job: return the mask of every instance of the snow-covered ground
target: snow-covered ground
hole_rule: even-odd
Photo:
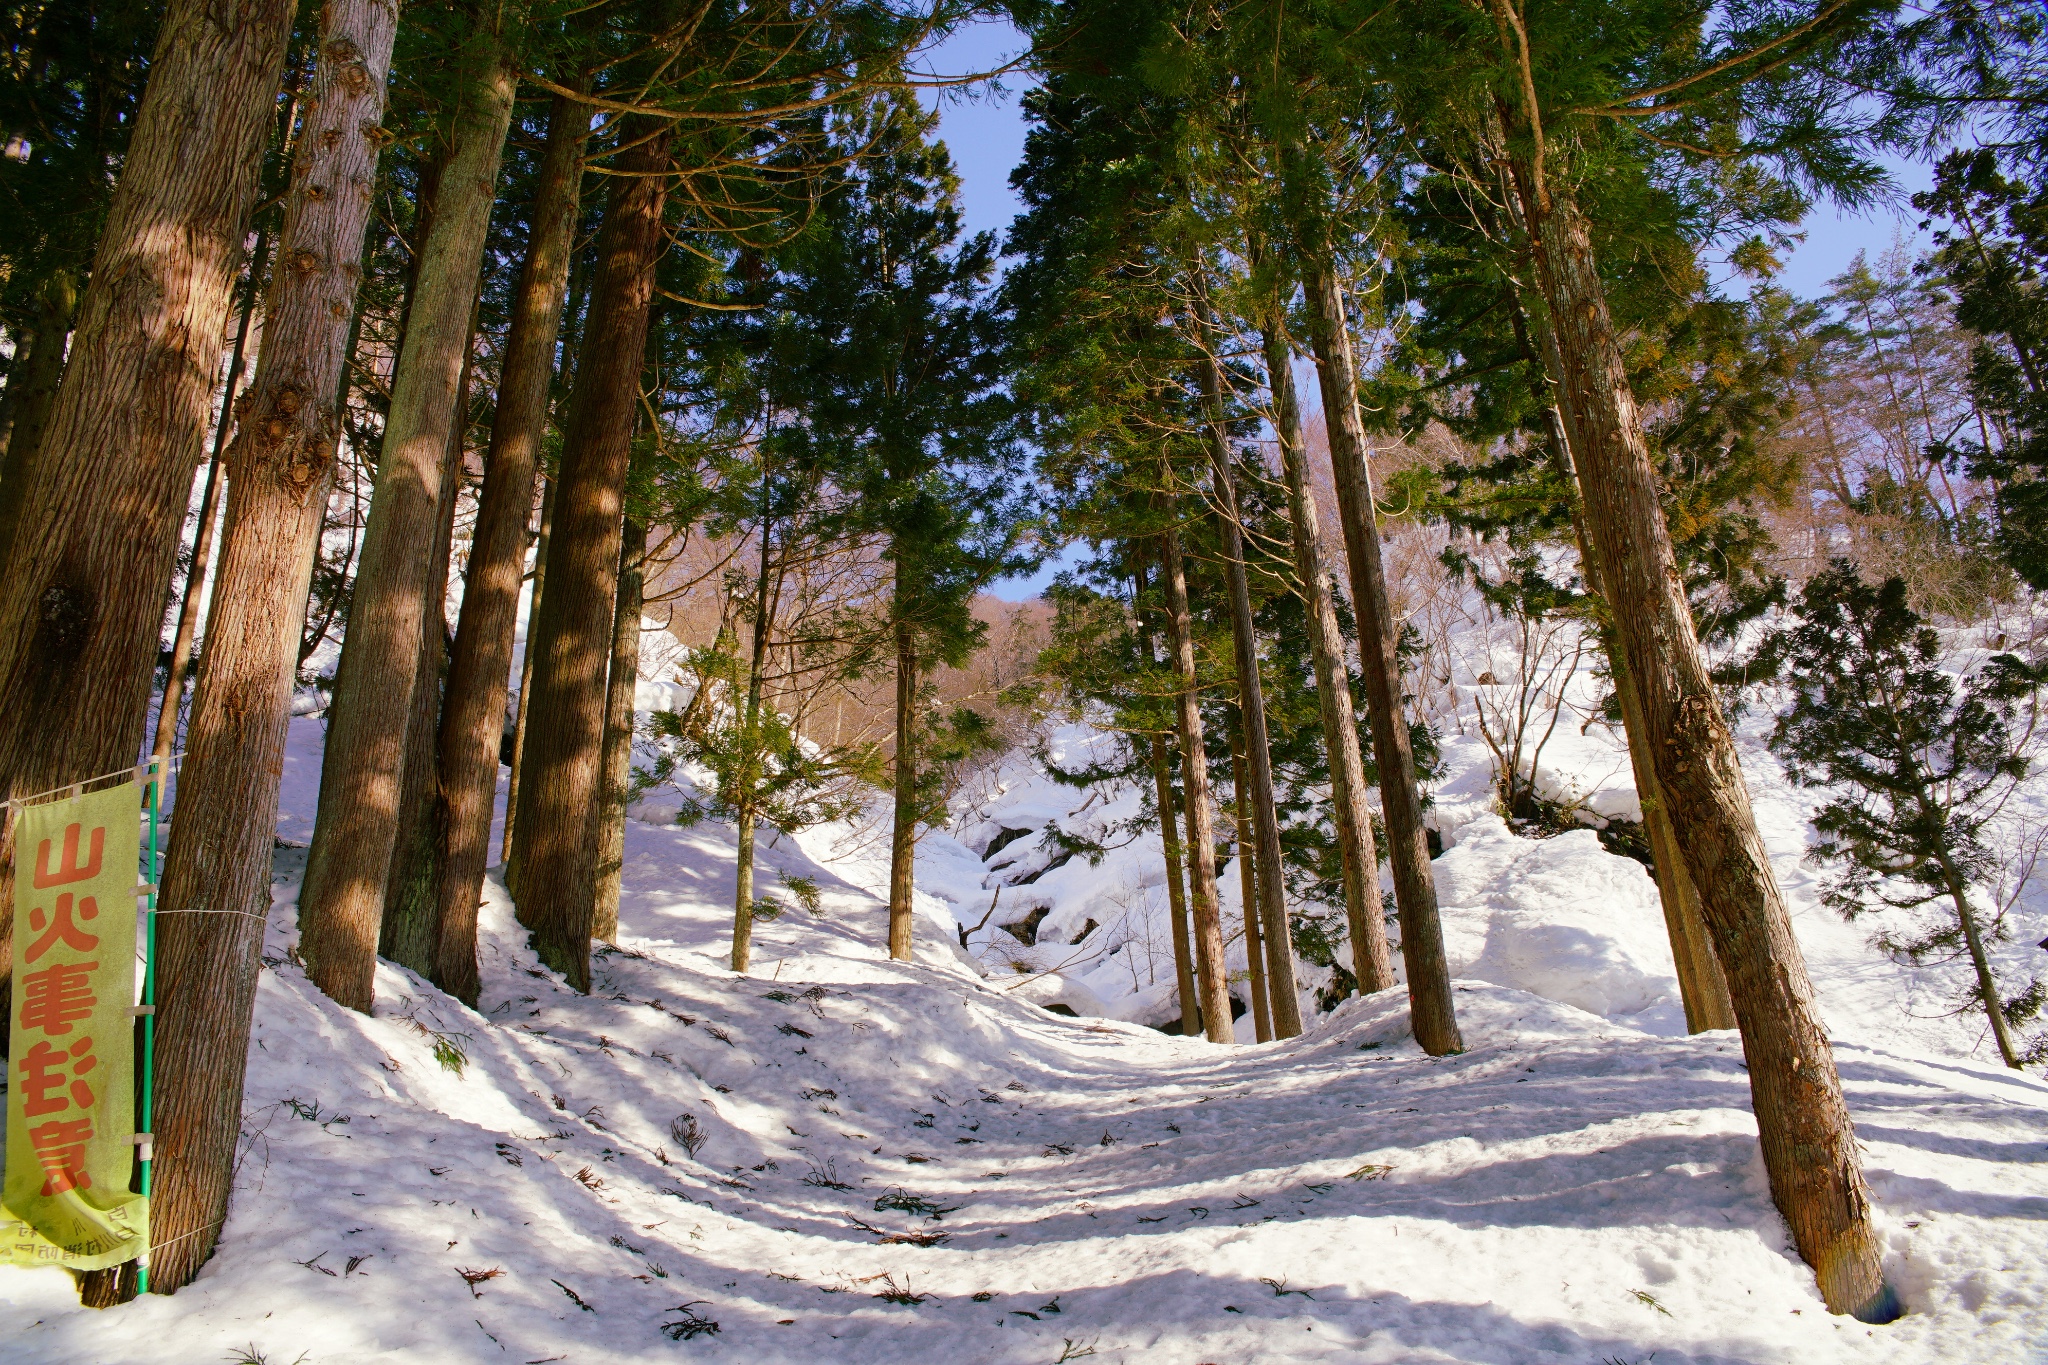
[[[1435,815],[1449,849],[1436,865],[1467,1053],[1433,1061],[1408,1040],[1398,992],[1344,1004],[1288,1043],[1221,1049],[1144,1026],[1176,1015],[1157,836],[1115,834],[1137,792],[1073,792],[1016,760],[921,844],[916,962],[891,964],[884,953],[886,842],[873,827],[829,826],[762,845],[764,893],[784,874],[817,882],[821,914],[794,909],[757,928],[752,977],[724,970],[735,859],[726,825],[675,826],[671,794],[650,792],[629,828],[621,937],[582,998],[537,966],[495,880],[482,915],[484,999],[473,1013],[397,967],[380,965],[375,1018],[334,1007],[290,961],[300,848],[281,848],[250,1066],[237,1196],[215,1260],[179,1295],[92,1313],[58,1271],[0,1270],[0,1362],[610,1362],[690,1358],[806,1362],[1626,1362],[2022,1362],[2048,1359],[2048,1084],[1998,1068],[1966,1021],[1934,1017],[1940,988],[1874,954],[1859,927],[1818,908],[1803,851],[1805,806],[1758,744],[1762,716],[1744,728],[1750,783],[1835,1036],[1905,1320],[1877,1329],[1827,1315],[1767,1196],[1736,1036],[1684,1037],[1653,887],[1640,865],[1605,853],[1591,831],[1524,840],[1492,816],[1484,747],[1448,734]],[[1569,727],[1538,778],[1608,814],[1631,814],[1626,758],[1601,730]],[[279,833],[303,843],[317,792],[318,719],[295,720]],[[1049,823],[1117,846],[1062,862],[1041,831]],[[1108,738],[1073,726],[1048,737],[1067,765]],[[2048,926],[2023,895],[2014,955]],[[1236,919],[1236,868],[1224,868],[1226,918]]]

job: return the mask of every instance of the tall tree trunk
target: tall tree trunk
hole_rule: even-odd
[[[752,638],[746,697],[740,712],[742,762],[736,783],[741,799],[736,831],[737,865],[731,969],[741,975],[749,971],[754,910],[755,810],[754,792],[760,781],[759,724],[769,639],[774,616],[774,595],[771,589],[772,522],[767,515],[767,491],[764,471],[763,514],[759,529],[760,551],[755,590]]]
[[[587,990],[596,865],[592,816],[599,800],[604,724],[604,691],[615,607],[624,486],[640,397],[640,381],[658,260],[665,241],[663,222],[668,159],[666,126],[635,118],[624,123],[620,136],[627,149],[619,158],[599,244],[598,277],[579,358],[556,493],[547,585],[529,647],[534,663],[526,744],[521,770],[518,900],[523,921],[534,930],[537,952],[578,990]]]
[[[478,999],[477,924],[502,747],[507,690],[539,453],[548,417],[549,395],[590,126],[590,107],[558,96],[552,105],[526,257],[515,289],[460,618],[452,651],[438,756],[440,821],[445,842],[434,978],[443,988],[473,1006]],[[533,595],[538,602],[552,505],[552,487],[544,498]],[[504,838],[509,850],[515,801],[508,789]],[[530,650],[522,667],[522,701],[531,664]],[[514,778],[517,772],[519,730],[515,725]]]
[[[278,790],[308,588],[340,433],[340,397],[375,176],[396,12],[381,0],[328,0],[305,124],[322,135],[300,138],[279,250],[289,268],[273,272],[258,363],[224,457],[230,480],[208,647],[200,664],[159,901],[156,1140],[151,1289],[169,1294],[190,1281],[210,1255],[226,1211],[240,1126],[246,1054],[270,891]]]
[[[367,1012],[371,1008],[377,941],[398,827],[407,724],[416,682],[422,622],[430,608],[430,578],[444,459],[456,409],[485,239],[518,78],[506,55],[492,39],[456,110],[393,381],[376,486],[362,541],[355,588],[331,705],[318,810],[300,905],[301,947],[311,979],[341,1005]]]
[[[1516,283],[1513,319],[1518,342],[1540,390],[1553,399],[1545,411],[1548,438],[1556,468],[1571,492],[1570,514],[1587,589],[1605,605],[1598,619],[1599,637],[1622,709],[1625,738],[1642,813],[1689,1033],[1736,1028],[1736,1020],[1724,975],[1712,947],[1655,772],[1641,698],[1614,622],[1598,551],[1587,530],[1578,474],[1555,377],[1562,369],[1555,334],[1540,316],[1531,317],[1521,298],[1523,285]],[[1502,198],[1521,253],[1533,264],[1533,247],[1510,175],[1502,174]]]
[[[1259,890],[1261,875],[1254,839],[1247,837],[1251,822],[1246,793],[1247,777],[1242,731],[1232,734],[1232,762],[1234,787],[1235,851],[1239,867],[1248,972],[1256,1041],[1262,1043],[1274,1041],[1273,1021],[1259,920]]]
[[[169,0],[146,89],[80,306],[68,359],[31,472],[22,480],[19,526],[33,527],[0,564],[0,799],[47,790],[132,765],[142,748],[160,628],[194,472],[203,451],[227,315],[294,10],[295,0],[249,0],[227,26],[210,0]],[[12,815],[0,829],[0,945],[9,942],[12,925]],[[0,948],[0,1019],[6,1018],[11,984],[11,949]]]
[[[1339,848],[1354,972],[1361,994],[1371,994],[1396,985],[1381,905],[1376,844],[1365,794],[1367,783],[1341,633],[1325,561],[1319,511],[1309,476],[1299,407],[1291,367],[1291,351],[1275,320],[1270,317],[1262,323],[1262,338],[1288,497],[1296,568],[1308,620],[1311,652],[1332,788],[1332,821]]]
[[[1977,993],[2002,1061],[2011,1069],[2023,1070],[2023,1064],[2014,1042],[1998,988],[1988,960],[1975,914],[1968,900],[1967,881],[1945,858],[1942,866],[1947,875],[1948,886],[1978,985]]]
[[[892,960],[907,961],[912,959],[914,878],[918,782],[914,709],[919,661],[913,624],[901,616],[902,592],[898,591],[898,617],[894,624],[896,649],[895,732],[896,743],[893,767],[893,812],[889,898],[889,950]]]
[[[437,755],[443,696],[443,678],[449,645],[446,617],[447,584],[452,557],[454,524],[461,485],[474,347],[473,333],[456,396],[458,418],[451,426],[437,502],[438,527],[427,578],[426,607],[423,611],[412,701],[407,719],[398,824],[379,933],[378,954],[427,978],[432,976],[438,942],[442,876],[439,789]]]
[[[621,894],[627,807],[631,792],[631,766],[648,533],[647,523],[628,516],[624,522],[612,647],[606,694],[606,723],[603,758],[604,784],[598,875],[592,935],[597,941],[616,942]]]
[[[1235,1040],[1226,975],[1216,879],[1213,813],[1184,568],[1178,531],[1170,528],[1161,535],[1161,575],[1170,654],[1176,685],[1176,726],[1181,750],[1193,929],[1199,970],[1198,982],[1204,1028],[1211,1042],[1228,1043]]]
[[[1186,892],[1182,874],[1182,854],[1174,810],[1174,799],[1164,737],[1156,732],[1148,737],[1161,829],[1172,942],[1182,1036],[1195,1036],[1199,1029],[1199,1012],[1187,912]],[[1152,646],[1148,632],[1146,641],[1148,657]]]
[[[67,347],[77,312],[78,290],[73,272],[61,267],[51,273],[38,292],[34,336],[18,369],[10,377],[7,391],[13,419],[4,455],[0,460],[0,571],[5,569],[29,490],[35,484],[34,467],[44,440],[65,364]]]
[[[1698,897],[1679,850],[1679,841],[1656,777],[1641,697],[1609,609],[1600,623],[1600,639],[1622,708],[1625,739],[1651,850],[1654,875],[1670,941],[1689,1033],[1736,1028],[1737,1022],[1726,981],[1700,913]],[[1574,506],[1574,521],[1589,588],[1605,601],[1604,576],[1584,525],[1583,511]],[[1561,412],[1551,407],[1560,451],[1565,449]],[[1567,458],[1566,471],[1576,489],[1575,463]]]
[[[1199,368],[1206,412],[1213,487],[1219,508],[1224,570],[1228,588],[1251,813],[1251,829],[1259,868],[1271,871],[1282,863],[1256,631],[1252,613],[1232,455],[1223,415],[1223,375],[1213,349],[1205,349]],[[1266,946],[1265,968],[1274,1035],[1285,1040],[1302,1031],[1298,990],[1284,892],[1277,875],[1259,877],[1260,934]],[[1205,304],[1199,326],[1209,330]]]
[[[527,704],[533,672],[533,647],[545,580],[547,557],[551,538],[556,481],[545,478],[538,532],[534,545],[534,562],[524,638],[527,646],[521,651],[521,676],[514,717],[512,754],[507,783],[506,813],[501,841],[501,856],[507,888],[516,896],[516,867],[514,831],[519,802],[519,777],[525,748],[528,714]]]
[[[1657,780],[1682,839],[1683,856],[1723,967],[1742,1035],[1763,1156],[1773,1195],[1831,1310],[1887,1322],[1901,1311],[1884,1275],[1854,1134],[1800,949],[1749,803],[1732,736],[1699,643],[1660,502],[1657,476],[1610,317],[1586,223],[1571,195],[1546,181],[1539,130],[1530,126],[1535,151],[1524,150],[1514,166],[1524,214],[1535,230],[1538,268],[1560,356],[1559,397],[1580,477],[1583,506],[1629,668],[1638,685]]]
[[[1427,1054],[1441,1056],[1464,1050],[1455,1015],[1408,728],[1402,711],[1398,632],[1388,598],[1348,326],[1326,239],[1312,232],[1303,233],[1303,264],[1312,346],[1316,359],[1358,627],[1362,675],[1365,684],[1396,893],[1414,1036]]]
[[[211,569],[223,467],[222,456],[235,419],[234,408],[245,366],[246,350],[272,242],[271,219],[265,214],[250,261],[202,495],[191,565],[184,588],[152,744],[152,757],[168,761],[175,745],[197,627]],[[288,60],[285,84],[286,98],[280,101],[273,141],[279,160],[288,165],[293,155],[293,133],[299,109],[299,85],[302,63]],[[346,357],[353,351],[354,329],[361,324],[358,314],[352,324],[349,351],[344,353],[343,385],[346,381]],[[268,194],[274,171],[267,170],[259,193]]]
[[[222,469],[222,455],[233,424],[233,411],[244,366],[245,352],[269,246],[268,222],[259,230],[247,280],[213,442],[212,457],[207,466],[190,567],[180,602],[180,608],[152,745],[152,757],[167,761],[175,745],[177,724],[196,633],[196,624],[210,573]]]

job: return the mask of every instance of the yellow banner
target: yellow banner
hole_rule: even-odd
[[[0,1187],[0,1263],[59,1265],[74,1269],[103,1268],[136,1258],[147,1246],[147,1201],[130,1189],[134,1146],[134,1020],[137,901],[141,785],[129,783],[20,809],[16,821],[14,956],[4,1187]]]

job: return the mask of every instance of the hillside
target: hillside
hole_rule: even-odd
[[[1438,807],[1451,847],[1439,863],[1468,1052],[1431,1061],[1407,1040],[1398,997],[1348,1002],[1292,1042],[1221,1050],[1144,1027],[1160,996],[1136,962],[1157,840],[1066,863],[1004,893],[1000,919],[1044,902],[1037,939],[1061,943],[1093,917],[1096,960],[1067,968],[990,925],[957,946],[995,885],[1051,861],[1036,838],[1012,838],[984,865],[990,831],[1112,820],[1104,801],[1055,789],[1020,759],[922,849],[918,962],[891,965],[880,952],[885,852],[863,828],[831,826],[763,847],[765,871],[815,879],[822,913],[789,912],[758,928],[753,978],[723,970],[734,848],[723,825],[675,826],[655,793],[630,824],[621,938],[584,999],[536,966],[495,880],[484,913],[484,1001],[475,1013],[385,963],[375,1019],[336,1008],[292,964],[298,847],[280,847],[235,1203],[216,1258],[181,1294],[94,1314],[54,1271],[0,1271],[0,1336],[9,1362],[604,1362],[696,1358],[759,1361],[1269,1361],[1670,1362],[2021,1361],[2048,1351],[2048,1085],[1972,1058],[1956,1024],[1911,1021],[1911,983],[1810,905],[1787,793],[1758,781],[1829,1015],[1907,1319],[1879,1329],[1827,1315],[1767,1196],[1735,1037],[1678,1035],[1648,876],[1585,833],[1522,840],[1481,809],[1471,747],[1451,744]],[[317,720],[299,719],[286,784],[285,838],[303,838],[316,783]]]

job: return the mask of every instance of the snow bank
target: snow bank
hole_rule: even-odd
[[[620,944],[594,964],[592,995],[572,993],[535,961],[495,879],[481,911],[483,1000],[473,1012],[397,968],[380,966],[374,1018],[334,1007],[291,961],[301,849],[281,848],[258,997],[235,1200],[215,1258],[179,1295],[90,1313],[61,1273],[0,1268],[0,1358],[12,1365],[216,1365],[223,1359],[362,1365],[729,1360],[750,1362],[1369,1362],[1989,1365],[2048,1359],[2048,1083],[1968,1059],[1970,1037],[1951,1020],[1911,1021],[1910,979],[1814,904],[1797,799],[1766,760],[1749,768],[1758,809],[1829,1016],[1891,1275],[1911,1311],[1900,1324],[1871,1329],[1827,1315],[1764,1186],[1738,1039],[1673,1036],[1674,987],[1651,882],[1586,832],[1523,840],[1487,811],[1469,752],[1452,744],[1435,811],[1451,848],[1436,864],[1467,1052],[1433,1060],[1413,1046],[1399,990],[1344,1002],[1288,1043],[1225,1049],[1145,1028],[1176,1013],[1157,836],[1126,830],[1137,790],[1077,794],[1018,762],[981,804],[921,843],[915,961],[892,963],[885,952],[887,845],[869,820],[761,842],[763,892],[788,875],[818,884],[821,914],[792,909],[757,928],[754,976],[724,970],[735,861],[731,829],[710,820],[683,829],[656,799],[628,827]],[[279,832],[303,839],[317,794],[319,721],[294,721]],[[1076,729],[1053,737],[1070,766],[1106,738]],[[1067,858],[1046,824],[1101,851]],[[1236,869],[1224,867],[1226,918],[1235,918]]]
[[[1452,974],[1522,990],[1657,1033],[1682,1034],[1685,1026],[1672,957],[1654,881],[1642,864],[1607,853],[1592,830],[1573,831],[1541,841],[1517,837],[1496,814],[1476,816],[1461,829],[1458,844],[1434,863],[1447,954]]]

